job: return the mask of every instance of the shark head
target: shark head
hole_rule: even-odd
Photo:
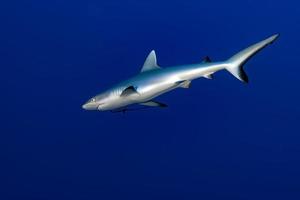
[[[103,93],[98,95],[94,97],[93,97],[87,101],[87,102],[82,105],[82,108],[86,110],[106,110],[107,106],[108,108],[112,105],[110,105],[113,101],[112,95],[110,95],[107,93]]]
[[[87,101],[87,102],[82,105],[82,108],[86,110],[93,110],[104,111],[117,109],[124,106],[128,103],[129,98],[125,95],[122,95],[122,88],[113,88],[94,97],[93,97]],[[126,90],[126,94],[131,92]]]

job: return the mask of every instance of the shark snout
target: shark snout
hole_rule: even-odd
[[[83,109],[88,110],[97,110],[99,105],[97,103],[93,102],[88,102],[82,105],[82,107]]]

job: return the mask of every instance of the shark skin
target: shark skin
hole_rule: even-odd
[[[248,78],[242,67],[248,60],[265,47],[274,42],[279,37],[279,33],[274,35],[251,46],[239,52],[227,60],[219,62],[212,62],[207,56],[201,63],[195,64],[177,66],[162,68],[157,65],[156,55],[154,50],[150,52],[139,74],[112,87],[102,93],[95,96],[82,105],[82,108],[86,110],[111,111],[126,111],[126,107],[133,104],[139,104],[144,106],[161,107],[165,107],[168,105],[152,100],[156,97],[177,88],[189,88],[191,81],[195,79],[203,77],[205,78],[212,79],[213,74],[221,70],[226,70],[239,80],[245,83],[248,83]]]

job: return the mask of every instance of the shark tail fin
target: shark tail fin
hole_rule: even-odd
[[[234,76],[238,79],[243,82],[248,83],[248,77],[244,70],[243,69],[244,64],[252,57],[261,50],[270,44],[272,44],[279,36],[279,34],[276,34],[272,36],[247,48],[243,50],[236,54],[228,60],[227,61],[228,66],[227,64],[226,70],[228,71]]]

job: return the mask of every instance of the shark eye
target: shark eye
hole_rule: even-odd
[[[96,101],[95,98],[93,98],[89,101],[94,102]]]

